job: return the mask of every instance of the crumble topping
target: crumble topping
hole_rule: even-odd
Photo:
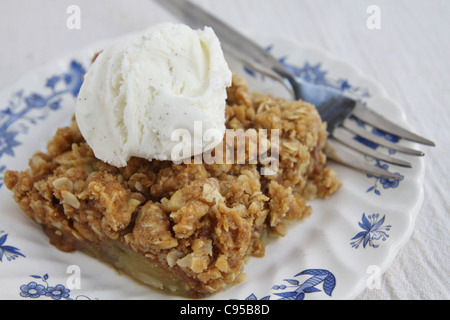
[[[259,171],[264,164],[248,164],[252,156],[247,147],[246,164],[175,164],[171,162],[132,158],[126,167],[118,168],[96,159],[91,149],[81,135],[74,119],[69,127],[59,129],[48,145],[47,153],[38,152],[30,160],[28,169],[22,172],[5,171],[4,184],[13,192],[14,198],[25,213],[43,227],[52,244],[64,251],[72,251],[90,245],[101,247],[103,243],[111,240],[139,254],[146,260],[167,270],[171,276],[180,278],[187,284],[189,293],[194,298],[214,293],[243,280],[243,267],[248,256],[263,256],[267,234],[286,235],[289,224],[301,220],[310,215],[312,210],[306,201],[315,197],[326,198],[335,192],[340,185],[335,172],[326,166],[325,148],[327,135],[326,128],[314,106],[302,101],[287,101],[258,93],[250,93],[242,79],[234,76],[233,84],[228,90],[226,113],[226,126],[230,129],[280,129],[279,170],[275,176],[262,176]],[[259,143],[250,139],[249,145]]]

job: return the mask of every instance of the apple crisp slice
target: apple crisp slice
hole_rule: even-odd
[[[250,93],[242,78],[234,77],[233,84],[228,90],[226,125],[228,129],[279,129],[278,170],[273,176],[261,175],[262,163],[224,164],[173,163],[132,158],[124,168],[116,168],[97,159],[83,138],[74,119],[69,127],[59,129],[48,145],[47,153],[38,152],[31,158],[28,169],[22,172],[6,171],[4,178],[5,185],[13,192],[14,198],[25,213],[42,227],[53,245],[63,251],[84,250],[144,283],[176,295],[198,298],[216,293],[243,280],[246,258],[250,256],[262,257],[270,235],[286,235],[290,223],[300,221],[312,213],[306,201],[315,197],[327,198],[341,186],[334,171],[326,166],[324,150],[327,140],[326,128],[314,106],[302,101],[287,101],[258,93]],[[246,153],[246,160],[250,160],[250,155]]]

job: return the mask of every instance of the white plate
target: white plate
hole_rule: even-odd
[[[391,170],[399,173],[403,178],[399,183],[371,177],[336,164],[329,164],[336,169],[343,184],[342,189],[327,201],[312,201],[313,213],[311,217],[291,229],[288,235],[269,244],[264,259],[252,258],[246,266],[247,279],[242,283],[211,298],[218,299],[352,299],[367,287],[376,288],[381,274],[389,265],[411,234],[416,216],[423,199],[422,183],[424,178],[423,159],[397,155],[411,162],[414,169],[397,168],[389,165]],[[0,288],[0,299],[167,299],[172,298],[136,283],[125,276],[120,275],[112,268],[82,253],[65,254],[51,246],[40,228],[22,213],[3,184],[4,169],[23,170],[32,154],[39,149],[45,150],[45,145],[57,128],[68,124],[74,110],[76,92],[79,87],[83,70],[87,67],[94,52],[103,47],[99,45],[32,71],[16,84],[0,92]],[[337,60],[318,50],[275,37],[267,37],[259,41],[302,77],[315,82],[339,88],[346,93],[363,100],[371,107],[381,112],[387,112],[400,122],[407,126],[400,107],[388,98],[380,85],[363,75],[350,65]],[[233,71],[247,78],[251,89],[269,91],[277,95],[285,95],[284,89],[258,75],[252,75],[240,65],[230,61]],[[372,159],[365,159],[375,164],[389,166]]]

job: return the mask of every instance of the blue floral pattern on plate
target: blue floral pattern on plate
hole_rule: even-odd
[[[398,179],[393,179],[380,177],[369,174],[367,176],[368,178],[373,179],[375,180],[374,184],[366,190],[366,193],[370,193],[372,192],[378,196],[380,196],[381,192],[379,188],[379,184],[385,190],[389,189],[393,189],[397,188],[400,184],[400,183],[404,178],[404,176],[397,172],[393,173],[399,177]],[[388,170],[389,166],[387,164],[383,163],[379,160],[375,159],[375,166],[379,167],[383,169]]]
[[[71,296],[71,290],[65,286],[61,284],[57,284],[56,286],[50,286],[47,280],[48,280],[50,275],[46,274],[43,276],[35,275],[31,275],[32,278],[41,280],[42,284],[32,281],[26,284],[20,286],[20,291],[19,295],[24,298],[28,298],[35,299],[43,297],[49,297],[54,300],[59,300],[63,299],[68,300],[89,299],[88,297],[83,295],[79,295],[73,299]]]
[[[272,294],[280,298],[276,300],[304,300],[307,294],[321,292],[321,290],[316,287],[322,283],[323,292],[327,295],[331,297],[336,284],[336,278],[330,271],[322,269],[307,269],[293,276],[298,277],[304,275],[312,275],[308,279],[302,282],[296,279],[283,279],[288,284],[274,285],[271,290],[278,291]],[[270,300],[271,295],[265,296],[259,299],[253,293],[244,300]]]
[[[2,259],[6,258],[8,262],[9,261],[15,260],[16,258],[21,257],[25,257],[25,255],[24,254],[19,251],[21,250],[13,246],[7,245],[6,246],[7,237],[8,239],[8,234],[3,231],[0,230],[0,262],[1,262],[5,261]]]
[[[3,176],[5,169],[6,171],[6,167],[7,166],[4,165],[0,166],[0,189],[2,188],[3,184]]]
[[[81,87],[83,76],[86,71],[84,67],[79,62],[72,60],[69,66],[69,70],[59,75],[55,75],[47,79],[45,86],[50,91],[46,94],[36,93],[25,94],[24,90],[21,90],[12,95],[6,108],[0,110],[0,160],[5,156],[14,157],[14,149],[22,144],[18,138],[21,134],[27,134],[30,125],[36,125],[39,121],[47,118],[49,112],[60,109],[61,102],[64,96],[69,95],[76,98]],[[6,169],[6,165],[0,165],[0,189],[3,185],[3,174]]]
[[[378,186],[380,183],[384,190],[397,188],[400,184],[400,183],[404,178],[404,176],[397,172],[393,174],[398,175],[399,179],[391,179],[378,177],[370,174],[366,175],[370,179],[375,179],[374,184],[366,190],[367,194],[372,192],[376,195],[380,196],[381,192]],[[371,128],[372,133],[389,141],[393,143],[398,143],[400,139],[396,136],[375,128]],[[373,149],[377,149],[381,147],[377,144],[361,137],[357,136],[354,139]],[[377,159],[371,159],[367,161],[370,161],[374,162],[374,165],[380,168],[387,170],[389,169],[389,165]],[[365,124],[355,119],[359,126],[365,127]],[[395,150],[390,150],[389,148],[388,153],[391,155],[396,154]]]
[[[385,219],[384,215],[381,219],[379,214],[373,214],[366,217],[365,212],[362,217],[362,221],[358,223],[363,230],[353,237],[351,243],[350,243],[353,248],[358,249],[362,242],[362,244],[365,249],[367,245],[374,248],[379,248],[379,241],[386,241],[389,236],[387,231],[390,231],[391,227],[390,225],[384,225]]]

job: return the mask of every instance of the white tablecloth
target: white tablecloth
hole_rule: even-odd
[[[437,144],[437,148],[427,148],[424,193],[425,201],[417,219],[413,234],[382,278],[381,289],[366,289],[357,299],[450,299],[449,217],[450,207],[447,197],[450,189],[450,177],[446,168],[450,154],[447,144],[450,140],[448,125],[450,121],[450,36],[450,0],[261,0],[196,0],[195,2],[218,14],[230,23],[239,28],[278,35],[324,49],[334,56],[346,60],[382,84],[390,96],[402,106],[411,125],[424,135],[433,139]],[[150,0],[0,0],[0,88],[13,83],[30,70],[69,52],[76,50],[97,41],[111,38],[161,22],[177,20]],[[80,29],[69,30],[66,23],[69,16],[66,9],[74,3],[81,9]],[[375,23],[367,9],[375,3],[379,8],[381,28],[369,29],[367,22]]]

